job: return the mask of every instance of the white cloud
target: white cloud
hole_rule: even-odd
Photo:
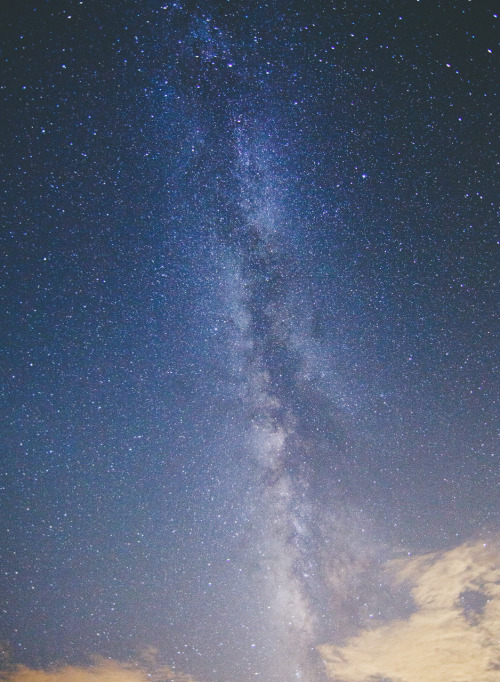
[[[497,546],[478,543],[464,545],[445,553],[436,553],[389,563],[387,568],[397,582],[409,582],[417,610],[406,620],[394,621],[384,626],[361,632],[341,647],[326,645],[319,647],[328,675],[341,682],[368,682],[383,678],[398,682],[500,682],[500,553]]]
[[[0,681],[5,682],[195,682],[194,679],[181,673],[177,673],[167,666],[158,667],[153,674],[147,672],[138,665],[133,663],[122,663],[107,659],[97,659],[93,665],[83,667],[75,666],[62,666],[45,670],[28,668],[24,666],[16,666],[13,670],[0,672]]]

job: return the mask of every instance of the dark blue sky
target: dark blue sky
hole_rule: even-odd
[[[377,576],[382,562],[408,553],[445,549],[499,532],[497,425],[497,213],[496,18],[492,3],[419,1],[393,2],[67,2],[5,3],[1,31],[3,213],[1,294],[2,396],[2,614],[0,639],[9,643],[13,662],[44,667],[55,661],[78,663],[95,654],[122,659],[153,645],[165,660],[207,682],[283,682],[325,679],[313,647],[353,634],[375,609],[381,619],[405,612],[405,598],[388,598]]]

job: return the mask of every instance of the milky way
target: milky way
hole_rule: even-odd
[[[332,585],[328,591],[329,573],[334,571],[335,553],[346,552],[336,541],[334,511],[338,506],[334,475],[345,457],[347,445],[338,407],[319,387],[319,376],[325,373],[325,363],[315,358],[309,318],[311,305],[293,248],[294,233],[286,223],[285,196],[280,196],[279,189],[286,182],[272,173],[269,144],[248,140],[240,129],[235,137],[238,150],[238,178],[241,185],[241,227],[231,236],[230,301],[239,356],[240,394],[248,429],[249,450],[256,463],[248,513],[251,525],[250,550],[259,564],[254,579],[257,583],[256,619],[263,630],[270,661],[265,669],[266,679],[286,680],[291,679],[318,680],[321,674],[314,647],[332,620]],[[351,561],[360,557],[348,556]]]

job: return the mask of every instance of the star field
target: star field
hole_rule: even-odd
[[[22,4],[6,3],[1,29],[2,171],[1,289],[2,410],[0,639],[6,680],[16,682],[23,665],[37,675],[57,664],[54,681],[92,673],[105,679],[213,682],[363,680],[391,674],[415,682],[419,673],[372,651],[369,629],[407,618],[411,638],[428,615],[418,590],[440,590],[440,567],[461,566],[454,599],[464,599],[470,581],[485,580],[483,592],[496,605],[491,552],[500,529],[498,448],[498,315],[496,298],[498,233],[497,13],[491,3],[419,0],[360,2],[119,2],[39,0]],[[387,562],[405,559],[416,593],[386,572]],[[453,653],[471,636],[454,601],[449,602],[458,643]],[[419,556],[430,552],[438,573],[420,573]],[[481,622],[496,623],[490,607]]]

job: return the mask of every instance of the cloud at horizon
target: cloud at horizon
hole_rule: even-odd
[[[407,619],[392,620],[359,632],[342,646],[324,644],[318,647],[328,677],[337,682],[371,682],[384,679],[388,682],[441,682],[446,679],[455,682],[498,682],[500,671],[500,550],[498,542],[464,544],[445,552],[436,552],[387,562],[385,572],[394,588],[410,588],[415,610]],[[198,682],[193,677],[156,662],[158,652],[152,648],[146,650],[137,660],[123,662],[95,655],[89,665],[59,665],[43,669],[31,668],[24,665],[16,665],[0,672],[0,682]]]
[[[319,647],[328,675],[338,682],[367,682],[381,678],[395,682],[441,682],[446,679],[455,682],[498,682],[500,674],[500,550],[494,544],[480,542],[473,544],[465,544],[446,552],[438,552],[391,562],[386,566],[396,585],[411,584],[415,610],[408,619],[392,621],[382,626],[364,630],[341,646],[326,644]]]
[[[126,663],[99,657],[95,659],[94,663],[88,666],[75,666],[69,665],[59,666],[48,669],[37,669],[19,665],[8,671],[0,671],[0,682],[6,682],[196,682],[193,677],[174,671],[168,666],[155,667],[153,674],[140,665],[132,662]]]

